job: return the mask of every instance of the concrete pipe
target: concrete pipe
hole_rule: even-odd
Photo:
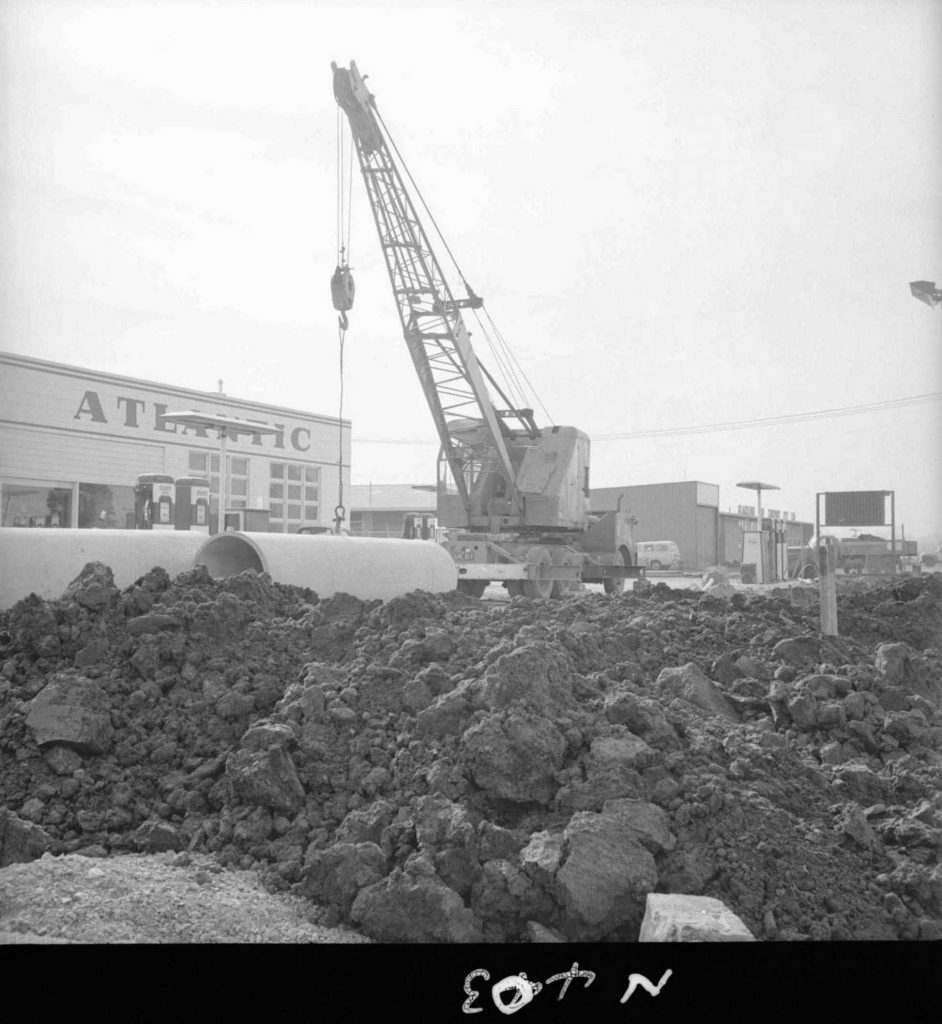
[[[172,577],[193,567],[193,556],[206,539],[205,534],[185,531],[147,531],[80,529],[37,529],[0,527],[0,608],[5,609],[33,592],[44,599],[58,599],[89,561],[99,561],[111,568],[117,587],[124,589],[156,566],[164,568]]]
[[[274,582],[310,588],[322,599],[343,592],[364,600],[379,599],[385,600],[417,590],[436,593],[454,590],[457,584],[457,569],[451,557],[440,545],[431,541],[367,538],[345,536],[226,532],[207,540],[193,558],[193,565],[205,565],[212,576],[221,578],[250,569],[267,572]]]

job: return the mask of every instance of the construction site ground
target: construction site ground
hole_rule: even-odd
[[[28,598],[0,615],[0,942],[635,942],[648,892],[701,894],[721,899],[760,940],[938,940],[942,931],[942,575],[838,578],[839,637],[821,636],[815,584],[750,586],[691,576],[652,578],[619,596],[588,586],[558,601],[509,600],[502,587],[490,587],[482,600],[417,592],[382,604],[340,595],[327,600],[249,572],[220,582],[198,568],[172,580],[159,568],[119,592],[106,566],[91,564],[58,601]]]

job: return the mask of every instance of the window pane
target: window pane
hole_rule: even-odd
[[[271,498],[284,498],[284,484],[272,482],[269,489]]]
[[[304,497],[306,501],[313,502],[317,502],[319,499],[319,488],[316,486],[306,486],[304,492]]]
[[[219,490],[219,476],[213,473],[210,477],[210,488],[212,493],[218,494]]]
[[[134,529],[135,521],[135,500],[133,488],[89,483],[79,483],[79,496],[78,523],[79,528],[91,527],[125,529]],[[2,525],[7,526],[14,525],[9,521],[11,513],[21,512],[14,497],[17,489],[5,484],[3,490],[4,521]],[[62,524],[68,526],[70,522]]]
[[[288,518],[294,520],[300,520],[301,516],[300,504],[291,504],[289,503],[287,507]]]
[[[230,493],[234,495],[247,495],[247,480],[243,478],[232,478],[230,481]]]
[[[318,518],[318,505],[304,505],[304,519],[307,521],[316,521]]]
[[[71,488],[56,488],[48,489],[38,486],[3,484],[3,526],[68,528],[71,524]],[[80,526],[82,518],[80,511]],[[93,522],[88,525],[98,525]]]
[[[207,457],[205,453],[189,452],[189,467],[190,471],[202,473],[206,472],[207,465]]]
[[[284,505],[280,502],[270,502],[270,519],[282,519],[284,514]]]
[[[247,475],[248,463],[246,458],[242,457],[232,457],[230,464],[230,472],[235,475],[243,476]]]
[[[214,474],[219,472],[219,455],[215,454],[211,456],[211,470]]]
[[[300,481],[302,478],[302,467],[298,465],[290,464],[287,466],[288,472],[288,480]]]
[[[284,479],[284,464],[273,462],[270,465],[270,474],[272,478],[281,480]]]
[[[319,483],[319,469],[315,467],[305,467],[304,474],[305,480],[309,483]]]
[[[287,487],[287,498],[294,500],[301,500],[301,484],[289,484]]]

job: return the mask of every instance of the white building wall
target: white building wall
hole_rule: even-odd
[[[39,486],[73,487],[77,498],[79,483],[103,484],[113,487],[133,487],[137,475],[159,473],[177,478],[198,475],[190,466],[190,452],[219,456],[220,444],[216,430],[161,422],[162,413],[194,410],[277,426],[276,435],[242,435],[227,441],[229,455],[248,459],[248,492],[244,497],[249,508],[269,508],[272,460],[319,469],[319,524],[330,525],[339,494],[338,453],[338,422],[336,418],[130,378],[0,352],[0,485],[35,483]],[[343,487],[350,487],[350,424],[343,421]]]

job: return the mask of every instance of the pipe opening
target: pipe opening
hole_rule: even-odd
[[[205,565],[210,575],[216,578],[224,578],[251,569],[260,573],[266,571],[260,556],[250,543],[239,537],[220,535],[207,542],[200,551],[198,563]]]

